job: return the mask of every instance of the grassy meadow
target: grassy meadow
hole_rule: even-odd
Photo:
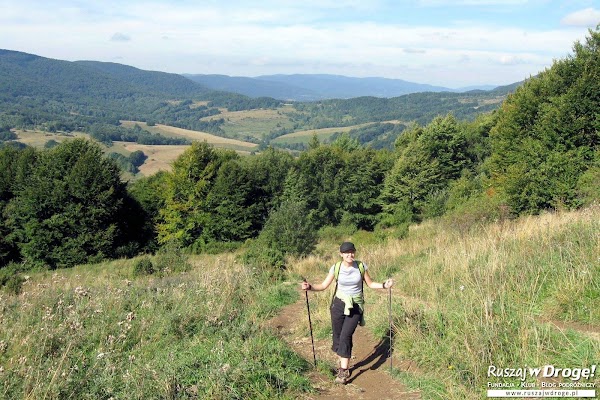
[[[81,132],[73,132],[68,134],[62,133],[52,133],[44,131],[38,130],[14,130],[18,137],[18,141],[27,145],[37,148],[43,148],[49,140],[54,140],[58,143],[78,137],[90,137],[86,134]]]
[[[299,299],[297,288],[301,275],[316,283],[324,278],[330,265],[336,260],[339,241],[349,239],[358,246],[357,258],[366,262],[375,281],[392,275],[397,283],[393,289],[394,353],[399,360],[409,361],[414,368],[394,371],[394,375],[410,387],[420,389],[424,399],[483,399],[487,382],[519,382],[514,378],[487,378],[490,364],[500,368],[541,367],[548,364],[561,368],[587,368],[600,361],[600,206],[574,212],[561,212],[498,222],[490,225],[466,227],[449,218],[411,227],[408,237],[400,240],[362,231],[350,232],[335,228],[322,229],[319,246],[311,257],[289,260],[288,269],[279,277],[244,265],[236,254],[184,256],[175,250],[149,258],[161,271],[147,276],[135,272],[141,258],[75,267],[71,269],[30,273],[20,294],[0,293],[0,399],[166,399],[242,399],[301,398],[312,391],[307,375],[311,365],[297,356],[263,324],[280,308]],[[387,292],[366,289],[367,328],[379,336],[388,335]],[[310,295],[314,334],[326,338],[330,333],[328,307],[331,296],[330,290]],[[305,318],[298,320],[298,334],[309,336]],[[600,382],[598,372],[585,382]]]
[[[304,130],[298,131],[283,135],[272,140],[272,143],[289,144],[301,143],[308,144],[314,135],[322,142],[329,140],[335,133],[346,133],[365,126],[372,125],[372,123],[365,123],[350,126],[314,129]],[[402,121],[394,120],[382,122],[387,123],[399,124]]]
[[[133,273],[137,259],[31,274],[19,296],[0,295],[0,318],[3,328],[0,334],[0,399],[144,399],[199,398],[204,399],[295,398],[296,394],[310,389],[307,379],[302,374],[310,365],[291,352],[273,335],[261,329],[261,322],[272,315],[278,307],[295,299],[298,295],[288,284],[265,284],[260,274],[237,263],[232,256],[189,259],[190,267],[180,268],[187,262],[171,255],[159,255],[152,259],[157,266],[165,256],[168,266],[161,274],[138,277]]]
[[[134,151],[140,150],[148,157],[143,165],[139,167],[141,175],[150,176],[159,171],[170,170],[173,162],[190,146],[186,145],[147,145],[130,142],[114,141],[111,147],[103,146],[107,154],[112,152],[121,154],[127,157]],[[256,150],[257,144],[221,137],[207,133],[189,130],[163,125],[147,126],[145,122],[127,121],[121,121],[123,126],[132,128],[136,124],[149,132],[162,135],[166,137],[183,138],[195,141],[205,141],[217,148],[222,148],[234,150],[241,154],[248,154]],[[79,137],[89,138],[88,134],[80,132],[75,132],[67,134],[61,133],[51,133],[33,130],[17,130],[18,140],[23,143],[41,150],[51,140],[60,143],[67,140]],[[125,174],[128,180],[134,177]]]
[[[409,387],[421,389],[424,399],[485,399],[486,382],[521,382],[515,378],[487,377],[487,370],[492,365],[503,368],[542,367],[549,364],[561,368],[589,368],[600,361],[600,206],[577,212],[552,213],[467,228],[450,219],[412,226],[408,238],[380,243],[374,237],[363,232],[321,244],[319,249],[328,256],[313,257],[291,264],[293,272],[318,282],[326,276],[328,266],[334,262],[336,243],[345,238],[354,240],[358,247],[357,258],[368,263],[373,278],[379,281],[392,275],[396,282],[393,291],[394,350],[396,357],[417,368],[395,372]],[[386,291],[366,289],[367,325],[379,336],[386,336],[388,328],[388,300]],[[313,322],[319,335],[324,337],[330,334],[328,307],[332,295],[330,290],[313,295],[315,300]],[[600,372],[595,377],[581,382],[596,382],[596,392],[600,383]]]
[[[209,133],[197,131],[175,127],[159,124],[152,126],[148,126],[145,122],[131,121],[121,121],[122,126],[132,128],[137,124],[143,129],[155,134],[160,134],[167,137],[183,138],[195,141],[204,141],[216,147],[248,152],[253,150],[258,146],[256,144],[234,139],[217,136]]]
[[[221,127],[227,137],[252,137],[260,140],[265,135],[274,130],[283,128],[288,129],[292,128],[293,124],[288,114],[296,111],[291,105],[286,105],[275,109],[259,109],[239,111],[229,111],[222,109],[220,114],[202,118],[207,121],[224,118],[225,122]]]
[[[308,144],[314,135],[322,142],[327,140],[336,133],[344,133],[354,129],[367,124],[353,126],[315,129],[299,131],[284,135],[274,139],[272,143],[286,144],[299,143],[303,143]]]

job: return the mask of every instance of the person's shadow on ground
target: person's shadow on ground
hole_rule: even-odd
[[[378,344],[374,347],[373,351],[362,360],[353,365],[351,369],[351,375],[347,382],[350,383],[363,373],[369,370],[376,370],[386,362],[390,355],[390,336],[382,337]]]

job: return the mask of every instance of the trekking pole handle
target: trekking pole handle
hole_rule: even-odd
[[[305,277],[301,277],[303,281],[303,283],[308,283],[306,278]],[[312,289],[312,285],[309,284],[309,287],[306,289],[303,290],[310,290]]]

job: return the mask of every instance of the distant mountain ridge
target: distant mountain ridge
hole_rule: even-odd
[[[237,93],[252,97],[270,97],[281,100],[294,101],[314,101],[332,99],[345,99],[368,96],[384,98],[391,98],[413,93],[426,92],[455,92],[459,93],[474,90],[491,90],[496,87],[492,85],[473,86],[457,89],[405,81],[406,80],[376,77],[358,78],[338,75],[320,74],[265,75],[254,77],[240,77],[221,75],[182,74],[186,77],[210,89]]]
[[[28,94],[44,98],[59,98],[77,102],[90,98],[119,99],[135,97],[144,97],[163,98],[167,96],[196,96],[212,94],[213,91],[179,75],[161,72],[145,71],[125,65],[92,61],[80,61],[72,62],[47,58],[21,52],[0,49],[0,91],[7,93]]]
[[[438,91],[444,88],[382,78],[355,78],[333,75],[273,75],[254,78],[233,78],[223,75],[209,75],[212,85],[221,85],[217,91],[205,83],[199,83],[178,74],[143,70],[123,64],[93,61],[66,61],[47,58],[21,52],[0,49],[0,125],[6,128],[35,129],[53,132],[91,131],[122,136],[120,120],[137,121],[211,133],[220,136],[267,144],[279,136],[298,131],[394,121],[427,123],[437,116],[451,113],[460,119],[468,120],[497,108],[508,94],[523,82],[488,90],[472,90],[464,92]],[[240,132],[228,125],[228,120],[218,116],[224,112],[281,108],[291,98],[299,98],[306,101],[290,101],[285,111],[277,111],[280,122],[267,127],[256,135]],[[366,138],[360,142],[389,147],[393,140],[387,125],[381,129],[370,127],[368,131],[356,134]],[[400,85],[406,90],[427,90],[391,97]],[[315,101],[305,100],[324,96],[332,98]],[[240,88],[252,93],[254,97],[243,94]]]

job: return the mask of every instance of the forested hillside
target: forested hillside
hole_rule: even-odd
[[[49,59],[19,52],[0,50],[0,122],[3,127],[72,132],[76,130],[89,132],[92,126],[110,130],[119,127],[119,120],[135,120],[219,133],[219,123],[201,121],[201,118],[219,113],[217,107],[228,107],[232,109],[241,109],[274,106],[280,103],[271,99],[251,99],[234,94],[211,91],[179,75],[146,71],[119,64],[94,62],[71,62]],[[210,106],[194,103],[199,101],[211,102]]]
[[[427,124],[412,124],[397,137],[393,150],[366,148],[347,134],[339,135],[332,144],[322,144],[314,137],[307,151],[294,158],[287,152],[270,148],[256,155],[243,157],[232,151],[216,149],[205,143],[194,142],[174,163],[173,170],[139,180],[126,186],[120,179],[115,160],[105,158],[96,144],[78,138],[47,150],[19,149],[7,145],[0,150],[0,262],[6,279],[13,271],[36,266],[55,268],[158,250],[162,246],[174,246],[198,253],[245,247],[249,262],[270,266],[283,265],[286,256],[308,254],[313,247],[317,231],[336,226],[351,232],[361,229],[401,237],[407,234],[409,224],[437,217],[451,218],[463,229],[493,220],[500,220],[550,209],[574,209],[600,200],[600,81],[600,32],[597,28],[583,43],[575,43],[573,55],[561,60],[511,93],[497,111],[485,113],[472,120],[450,114],[439,115]],[[362,105],[363,111],[347,118],[365,119],[370,101],[356,98],[353,104]],[[389,103],[382,101],[381,109],[372,108],[371,114],[387,115]],[[65,107],[58,92],[54,92],[56,107]],[[334,103],[341,110],[350,110],[347,103]]]
[[[282,101],[267,97],[252,98],[237,94],[210,90],[180,75],[141,70],[125,65],[92,61],[69,62],[49,59],[15,51],[0,50],[0,125],[7,129],[33,129],[51,132],[66,132],[81,131],[91,134],[100,141],[109,142],[121,136],[130,137],[137,134],[120,126],[122,120],[140,121],[151,125],[158,124],[205,132],[236,139],[248,140],[268,146],[273,139],[290,132],[328,127],[344,127],[362,123],[401,120],[406,123],[413,121],[428,123],[434,116],[451,112],[459,118],[471,119],[480,114],[497,108],[510,90],[476,91],[465,93],[425,93],[388,99],[371,97],[310,103],[293,103],[294,112],[282,111],[288,122],[289,128],[277,127],[264,132],[260,137],[228,134],[223,127],[226,121],[218,116],[225,110],[232,111],[259,109],[282,109]],[[147,143],[177,144],[163,138],[146,138],[142,140]],[[390,140],[378,141],[391,147]]]

